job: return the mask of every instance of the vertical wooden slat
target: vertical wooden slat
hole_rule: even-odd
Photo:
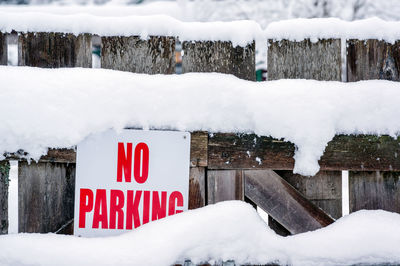
[[[76,36],[72,34],[56,33],[47,33],[41,32],[37,33],[19,33],[18,50],[18,66],[29,66],[47,68],[70,67],[80,67],[91,68],[92,66],[91,43],[91,35],[87,34],[83,34]]]
[[[1,32],[0,33],[0,65],[7,65],[8,61],[7,37],[7,35]]]
[[[182,68],[183,73],[194,72],[215,72],[228,74],[232,74],[242,79],[255,81],[256,77],[255,62],[255,42],[251,43],[244,47],[238,46],[234,47],[231,42],[217,41],[185,41],[182,45],[183,49]]]
[[[268,40],[268,80],[287,79],[309,79],[333,81],[341,81],[341,39],[326,39],[313,42],[309,39],[298,42],[286,40],[278,41]],[[341,186],[341,171],[326,171],[318,173],[315,177],[305,177],[293,174],[291,171],[277,171],[284,179],[297,189],[300,193],[334,218],[338,218],[342,215]],[[269,226],[278,232],[282,231],[278,222],[272,221]]]
[[[274,171],[283,178],[290,184],[297,189],[300,193],[317,206],[319,207],[332,217],[336,219],[340,218],[342,215],[342,175],[341,171],[322,171],[311,177],[307,177],[292,173],[292,171]]]
[[[268,40],[268,56],[267,60],[268,70],[268,80],[287,79],[308,79],[341,81],[341,43],[340,39],[326,39],[313,42],[308,39],[300,42],[285,40],[280,41]]]
[[[400,41],[397,41],[393,44],[385,42],[387,41],[373,39],[363,40],[358,40],[352,39],[347,41],[347,80],[351,82],[363,80],[378,79],[383,79],[387,80],[400,81]]]
[[[223,201],[230,200],[244,200],[244,186],[243,175],[242,170],[209,170],[207,173],[207,186],[208,204],[212,204]]]
[[[398,41],[392,44],[382,40],[371,39],[365,40],[356,40],[352,39],[347,41],[347,81],[352,82],[363,80],[380,79],[400,81],[400,42]],[[400,184],[399,180],[400,172],[386,172],[382,171],[372,172],[359,172],[349,171],[349,185],[350,207],[350,213],[362,209],[382,209],[396,212],[400,212]]]
[[[148,37],[148,40],[144,40],[137,36],[124,37],[122,36],[113,36],[111,37],[102,37],[101,67],[103,68],[123,71],[127,71],[135,73],[156,74],[175,74],[175,37],[155,36]]]
[[[19,162],[18,175],[18,198],[19,220],[19,232],[37,232],[42,233],[51,232],[55,232],[74,218],[74,200],[75,178],[75,164],[53,163],[33,163]]]
[[[206,175],[205,177],[206,173],[205,167],[194,167],[190,168],[189,190],[189,209],[194,209],[199,208],[205,206],[206,202],[205,189],[206,179],[205,181]]]
[[[70,222],[73,217],[74,206],[75,172],[75,164],[46,162],[34,163],[29,164],[25,162],[19,162],[18,202],[19,216],[19,232],[55,232]],[[85,67],[89,68],[92,66],[91,41],[91,35],[87,34],[83,34],[76,36],[72,34],[56,33],[41,33],[20,33],[18,40],[18,64],[21,66],[28,66],[48,68],[71,67]]]
[[[0,235],[3,234],[7,234],[8,232],[8,195],[9,179],[9,175],[10,165],[8,161],[0,161]]]
[[[349,188],[350,208],[350,212],[354,212],[363,209],[375,210],[376,209],[382,209],[388,211],[400,213],[400,172],[382,172],[378,171],[362,172],[355,172],[351,171],[349,174]]]

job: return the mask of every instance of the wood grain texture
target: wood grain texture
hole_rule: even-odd
[[[349,188],[350,208],[350,212],[354,212],[363,209],[373,210],[378,209],[382,209],[388,211],[400,213],[400,172],[388,172],[372,171],[368,172],[364,171],[362,172],[349,172]]]
[[[8,232],[8,195],[9,179],[9,175],[10,165],[8,161],[0,161],[0,235],[3,234],[7,234]]]
[[[245,189],[245,195],[249,198],[266,212],[274,219],[285,227],[291,234],[295,234],[318,229],[331,224],[334,220],[325,213],[319,208],[313,204],[302,195],[292,186],[272,170],[244,170]]]
[[[7,35],[1,32],[0,33],[0,65],[7,65],[8,61],[8,52],[7,39]]]
[[[203,131],[197,131],[191,133],[191,138],[190,159],[190,163],[191,167],[206,167],[208,164],[208,133]]]
[[[155,36],[148,37],[148,40],[144,40],[137,36],[124,37],[122,36],[112,36],[110,37],[102,37],[101,66],[102,68],[111,69],[136,73],[157,74],[175,74],[175,37]]]
[[[256,77],[255,62],[255,42],[252,43],[244,47],[238,46],[234,47],[231,42],[215,41],[186,41],[181,45],[184,52],[182,60],[182,69],[183,73],[194,72],[215,72],[228,74],[232,74],[242,79],[255,81]]]
[[[208,163],[208,169],[263,169],[292,170],[294,165],[293,155],[294,155],[295,146],[291,143],[267,137],[262,137],[252,134],[243,134],[220,133],[211,135],[210,134],[208,152],[209,152]],[[359,171],[365,170],[400,171],[400,161],[398,157],[400,154],[400,137],[394,139],[389,136],[383,136],[379,137],[370,135],[337,135],[328,144],[323,155],[319,161],[321,170],[352,170]]]
[[[190,167],[189,188],[189,209],[194,209],[199,208],[205,206],[206,200],[206,188],[205,190],[206,182],[206,171],[205,167],[192,167],[191,169]]]
[[[387,80],[400,81],[399,71],[400,73],[400,41],[396,41],[393,45],[381,40],[372,39],[364,40],[358,40],[352,39],[347,41],[347,80],[351,82],[363,80],[378,79],[383,79]]]
[[[232,200],[244,200],[244,188],[243,175],[241,170],[215,170],[213,171],[207,171],[207,192],[208,204],[212,204],[223,201]]]
[[[341,43],[340,39],[325,39],[312,42],[308,39],[300,42],[285,40],[280,41],[268,40],[268,56],[267,60],[268,70],[268,80],[287,79],[311,79],[333,81],[341,81]]]
[[[73,218],[74,214],[75,170],[75,164],[55,163],[31,163],[30,165],[26,162],[19,162],[18,179],[18,197],[19,219],[19,232],[40,233],[55,232]]]
[[[18,66],[29,66],[45,68],[76,67],[92,68],[91,35],[87,34],[83,34],[76,36],[72,34],[56,33],[49,33],[40,32],[36,33],[19,33],[18,48]]]
[[[307,177],[295,174],[291,171],[284,171],[276,171],[276,173],[284,179],[291,185],[299,191],[302,195],[335,219],[341,218],[342,214],[342,171],[321,171],[312,177]]]

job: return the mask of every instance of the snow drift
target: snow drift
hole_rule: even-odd
[[[383,211],[360,211],[340,219],[328,227],[315,231],[284,238],[277,235],[266,225],[250,205],[239,201],[228,201],[168,217],[145,225],[129,233],[115,237],[101,238],[82,238],[50,234],[17,234],[0,236],[0,265],[171,265],[176,262],[182,263],[185,259],[191,259],[193,263],[234,260],[238,264],[250,263],[261,264],[275,262],[285,265],[348,265],[354,263],[400,263],[400,215]]]
[[[295,155],[295,172],[305,175],[313,175],[319,171],[318,160],[322,155],[327,144],[336,134],[386,134],[396,137],[400,132],[400,111],[398,107],[400,96],[400,83],[396,82],[377,80],[348,83],[307,80],[283,80],[263,82],[252,82],[239,79],[231,75],[212,73],[193,73],[181,75],[149,75],[100,69],[45,69],[25,67],[0,67],[0,115],[0,153],[13,152],[22,149],[30,153],[30,157],[36,159],[47,152],[47,147],[60,148],[70,147],[77,144],[90,134],[112,129],[119,131],[125,127],[149,129],[166,129],[191,131],[204,130],[212,132],[255,133],[259,135],[282,138],[295,144],[297,148]]]

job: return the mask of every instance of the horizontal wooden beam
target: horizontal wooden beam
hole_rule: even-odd
[[[208,133],[206,132],[197,131],[191,133],[191,148],[190,153],[191,167],[207,167],[208,151]],[[64,148],[62,149],[49,149],[48,153],[40,158],[40,162],[47,162],[70,163],[76,163],[76,153],[75,148],[70,148],[68,149]],[[4,156],[9,160],[24,160],[29,154],[21,150],[14,153],[8,153]]]
[[[292,234],[296,234],[318,229],[327,226],[335,221],[319,208],[308,200],[286,181],[272,170],[244,170],[245,188],[245,196],[255,203],[282,225]]]
[[[294,165],[294,161],[293,157],[296,146],[292,143],[268,137],[261,137],[254,134],[243,134],[221,133],[208,135],[203,132],[193,132],[191,144],[191,167],[208,167],[208,169],[259,169],[292,170]],[[325,150],[324,154],[319,161],[320,166],[322,170],[385,171],[400,171],[400,136],[396,139],[389,136],[357,135],[339,135],[329,142]],[[41,162],[52,162],[75,163],[76,159],[76,153],[74,149],[49,149],[49,153],[41,158]],[[6,158],[12,160],[20,160],[28,154],[23,152],[6,154]]]
[[[209,139],[208,154],[208,169],[261,169],[292,170],[294,166],[294,157],[295,145],[292,143],[268,137],[262,137],[252,134],[241,134],[220,133],[210,135]],[[400,171],[400,161],[398,157],[400,154],[400,136],[396,139],[389,136],[357,135],[337,135],[328,144],[323,155],[319,161],[321,170],[344,170],[367,171],[375,170],[388,171]]]

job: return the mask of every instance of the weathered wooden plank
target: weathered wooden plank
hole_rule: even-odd
[[[212,204],[223,201],[230,200],[244,200],[244,188],[243,175],[241,170],[215,170],[213,171],[207,171],[207,198],[208,204]]]
[[[347,81],[352,82],[361,80],[380,79],[391,80],[396,81],[400,81],[399,71],[400,73],[400,43],[398,40],[393,44],[385,42],[387,41],[373,39],[361,40],[352,39],[347,41]]]
[[[243,134],[219,133],[209,136],[209,146],[208,169],[265,169],[288,170],[293,169],[294,163],[293,155],[294,155],[295,146],[291,143],[267,137],[262,137],[252,134]],[[329,142],[325,150],[324,154],[319,161],[321,170],[365,170],[400,171],[400,161],[398,157],[400,154],[400,136],[396,139],[389,136],[353,135],[339,135]]]
[[[73,218],[74,214],[75,167],[75,164],[55,163],[31,163],[30,165],[26,162],[19,162],[18,179],[19,232],[35,232],[40,233],[55,232]]]
[[[92,64],[91,43],[91,34],[83,34],[76,36],[72,34],[58,33],[49,33],[39,32],[37,33],[20,33],[18,43],[18,66],[29,66],[47,68],[72,67],[80,67],[91,68]]]
[[[268,70],[268,80],[287,79],[308,79],[341,81],[341,39],[324,39],[313,42],[308,39],[300,42],[285,40],[278,41],[268,40],[268,56],[267,60]]]
[[[287,182],[272,170],[243,170],[245,183],[245,195],[249,198],[287,229],[290,233],[295,234],[318,229],[331,224],[334,220],[316,206],[309,201]]]
[[[275,172],[301,193],[305,197],[332,217],[336,219],[340,218],[342,215],[342,171],[321,171],[312,177],[307,177],[295,174],[291,171],[277,171]]]
[[[196,131],[198,132],[193,132],[192,131],[191,136],[190,163],[191,167],[206,167],[208,163],[207,164],[208,156],[208,133],[203,131]]]
[[[8,161],[0,161],[0,235],[3,234],[7,234],[8,232],[8,193],[9,179],[9,175],[10,165]]]
[[[206,202],[205,186],[206,184],[206,171],[205,167],[192,167],[191,169],[190,167],[189,189],[189,209],[194,209],[199,208],[205,206]]]
[[[152,36],[145,40],[142,39],[138,36],[122,37],[124,36],[112,36],[110,37],[101,37],[102,45],[101,66],[102,68],[126,71],[137,73],[156,74],[175,74],[175,37],[156,36]]]
[[[389,172],[371,171],[369,172],[363,171],[361,172],[349,172],[349,190],[350,212],[354,212],[363,209],[367,209],[371,210],[380,209],[400,213],[400,172]]]
[[[238,46],[234,47],[231,42],[215,41],[185,41],[182,45],[183,49],[182,68],[183,73],[194,72],[216,72],[228,74],[232,74],[243,79],[255,81],[256,76],[255,63],[255,42],[253,42],[244,47]]]
[[[7,35],[1,32],[0,33],[0,65],[7,65],[8,61],[8,50],[7,39]]]

